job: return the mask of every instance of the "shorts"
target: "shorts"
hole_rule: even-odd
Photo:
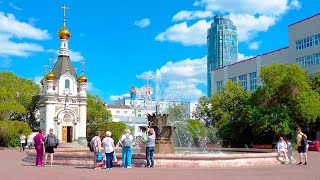
[[[54,153],[54,147],[52,146],[49,146],[45,147],[45,153]]]
[[[306,153],[306,147],[302,146],[298,146],[298,153]]]

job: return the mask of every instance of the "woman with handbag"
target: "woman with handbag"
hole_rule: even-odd
[[[91,143],[90,141],[90,146],[92,147],[94,155],[93,157],[94,167],[92,168],[96,169],[100,169],[101,168],[97,167],[97,163],[98,159],[97,161],[98,156],[98,154],[100,159],[101,149],[101,141],[100,137],[101,133],[98,131],[97,133],[96,131],[96,136],[92,138]]]
[[[106,132],[106,137],[103,139],[102,144],[103,145],[106,158],[106,164],[105,168],[108,169],[112,169],[112,166],[113,156],[115,156],[114,150],[115,144],[114,146],[114,141],[111,137],[111,132],[109,131]]]

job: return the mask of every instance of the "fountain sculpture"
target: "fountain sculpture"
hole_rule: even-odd
[[[144,132],[149,128],[153,128],[155,132],[156,136],[155,147],[155,153],[158,154],[174,154],[175,152],[174,146],[171,140],[173,133],[174,127],[170,126],[168,123],[168,118],[169,114],[163,114],[159,113],[158,108],[158,104],[156,107],[156,112],[152,114],[148,114],[147,117],[148,123],[148,127],[141,126],[140,125],[140,129]],[[141,147],[141,152],[145,152],[145,147]]]

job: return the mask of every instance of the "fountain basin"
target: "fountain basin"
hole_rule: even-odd
[[[216,150],[216,153],[204,154],[196,154],[196,151],[192,154],[155,154],[155,167],[164,167],[168,168],[173,167],[192,167],[205,168],[228,167],[242,167],[265,166],[270,166],[279,165],[283,162],[278,158],[278,153],[272,152],[253,150],[255,149],[246,149],[245,152],[240,152],[228,151],[228,153],[224,153]],[[89,151],[84,149],[72,149],[58,148],[54,156],[54,164],[61,165],[65,165],[83,167],[89,167],[93,165],[93,153]],[[146,163],[145,160],[145,154],[140,153],[136,153],[132,155],[132,167],[144,167]],[[23,161],[35,163],[36,155],[35,150],[27,151],[27,157],[23,159]],[[121,166],[121,156],[120,149],[116,149],[116,155],[118,159],[118,163],[114,163],[114,167]],[[237,149],[238,151],[243,150],[241,149]],[[99,164],[102,166],[102,163]]]

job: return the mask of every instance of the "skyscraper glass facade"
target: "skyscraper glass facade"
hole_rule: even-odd
[[[211,76],[210,72],[215,69],[219,68],[223,66],[231,64],[237,61],[238,57],[238,43],[237,30],[236,26],[234,26],[232,21],[227,17],[219,16],[215,16],[214,21],[211,25],[207,32],[207,45],[208,49],[207,60],[207,72],[208,92],[208,96],[211,96],[212,91],[211,88]]]

